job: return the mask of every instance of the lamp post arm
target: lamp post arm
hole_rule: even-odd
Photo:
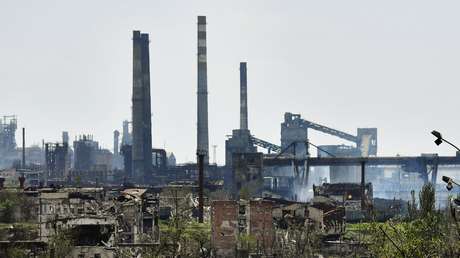
[[[460,148],[459,148],[447,140],[446,141],[443,137],[442,140],[447,143],[453,147],[458,151],[460,151]]]
[[[456,182],[453,180],[451,180],[452,183],[458,186],[460,186],[460,184]]]

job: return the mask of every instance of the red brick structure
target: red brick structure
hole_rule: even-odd
[[[237,201],[213,201],[211,207],[211,243],[215,251],[216,257],[235,257],[236,248],[237,244],[238,230],[238,216],[239,206]]]
[[[249,214],[249,233],[256,238],[257,242],[258,248],[262,250],[267,254],[271,254],[275,236],[274,231],[273,218],[272,213],[273,205],[272,201],[259,200],[255,201],[250,201]]]

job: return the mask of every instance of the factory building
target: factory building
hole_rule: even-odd
[[[99,148],[98,142],[94,141],[92,135],[83,135],[79,136],[78,140],[75,140],[73,144],[74,150],[74,168],[77,170],[90,170],[95,162],[95,153]]]

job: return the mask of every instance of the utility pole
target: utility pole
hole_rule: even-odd
[[[364,209],[366,204],[365,199],[366,201],[365,186],[365,165],[366,165],[365,161],[361,161],[361,210],[363,210]]]
[[[23,126],[22,131],[22,169],[25,169],[26,165],[25,156],[25,129]]]
[[[204,177],[204,160],[205,154],[201,152],[199,152],[197,153],[198,159],[198,163],[199,181],[198,183],[199,185],[198,207],[199,211],[199,223],[203,223],[203,205],[204,207],[203,202],[204,202],[203,197]]]

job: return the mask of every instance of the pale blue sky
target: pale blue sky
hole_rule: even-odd
[[[239,125],[239,61],[248,61],[249,128],[257,137],[280,144],[280,124],[286,111],[300,113],[307,119],[354,134],[357,127],[379,127],[379,153],[383,155],[416,155],[435,151],[445,155],[455,154],[448,146],[435,147],[430,131],[435,128],[460,145],[459,120],[457,116],[460,78],[460,14],[460,1],[253,1],[124,1],[0,0],[0,114],[17,114],[20,127],[27,127],[28,143],[59,140],[61,131],[68,130],[72,139],[77,134],[90,133],[107,148],[112,148],[113,129],[121,130],[122,120],[130,118],[131,99],[132,29],[138,29],[150,33],[152,111],[153,115],[153,143],[155,147],[167,147],[181,162],[193,160],[196,146],[196,15],[206,15],[208,20],[208,70],[210,145],[218,144],[218,161],[223,164],[225,136]],[[317,144],[347,143],[336,138],[312,132],[310,140]]]

